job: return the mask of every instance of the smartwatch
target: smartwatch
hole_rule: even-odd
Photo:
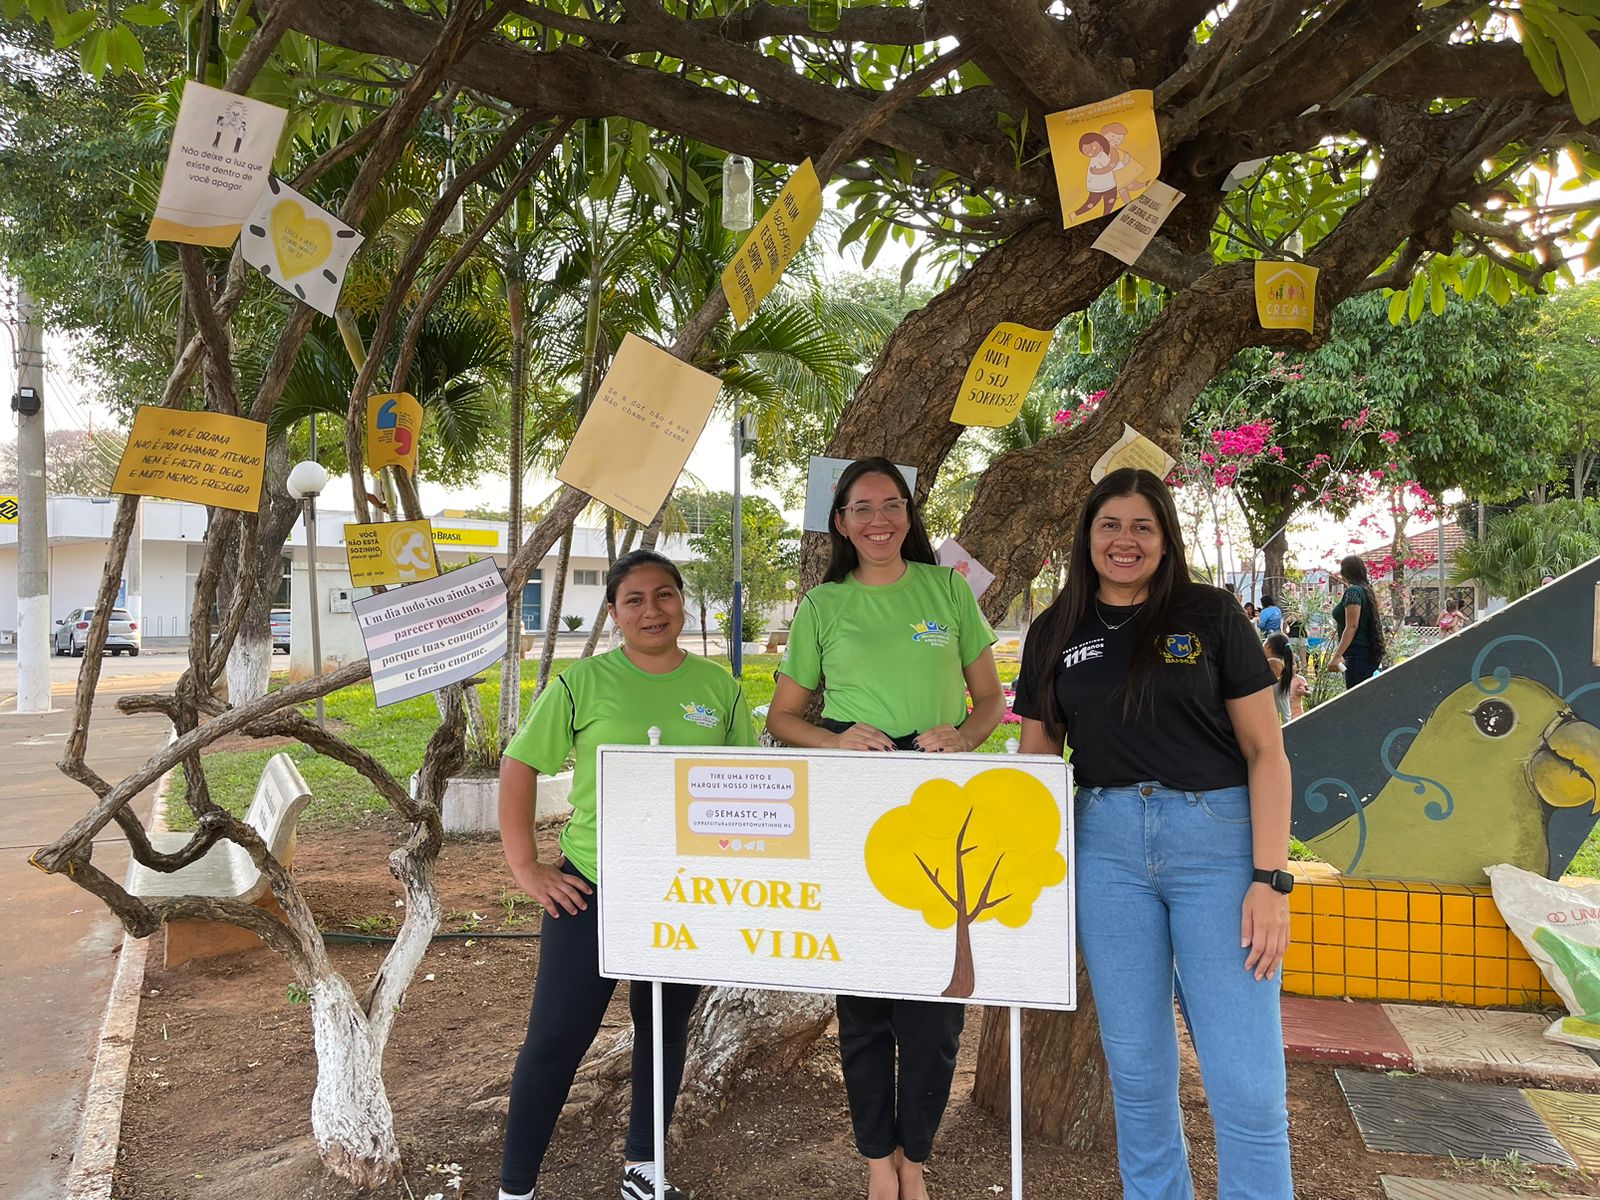
[[[1255,869],[1252,876],[1253,882],[1268,884],[1275,891],[1288,896],[1292,891],[1295,881],[1293,875],[1285,870],[1271,870]]]

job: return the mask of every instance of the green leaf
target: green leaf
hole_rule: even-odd
[[[1429,281],[1430,294],[1429,298],[1431,310],[1436,317],[1442,315],[1445,309],[1446,301],[1446,292],[1441,280],[1435,275]]]
[[[99,13],[91,9],[65,15],[58,20],[52,18],[51,22],[54,34],[54,44],[57,49],[62,49],[72,45],[87,35],[96,22]]]
[[[1391,325],[1399,325],[1404,317],[1408,292],[1404,290],[1395,290],[1391,296],[1388,308],[1388,319]]]
[[[113,36],[120,46],[124,67],[130,73],[143,73],[146,67],[144,52],[137,38],[129,28],[119,24],[113,31]]]
[[[1426,290],[1427,282],[1424,276],[1420,275],[1413,278],[1409,290],[1409,296],[1407,314],[1409,320],[1415,322],[1420,319],[1426,302]]]
[[[892,226],[889,221],[879,221],[868,238],[863,254],[863,269],[869,269],[885,242]]]
[[[1490,264],[1488,268],[1487,289],[1492,299],[1499,305],[1503,306],[1510,302],[1511,292],[1511,287],[1508,273],[1502,268],[1494,264]]]
[[[922,255],[924,247],[919,247],[910,254],[903,265],[900,274],[900,286],[903,293],[908,288],[915,274],[915,270]]]
[[[1533,18],[1525,14],[1522,19],[1514,18],[1520,33],[1523,50],[1532,70],[1543,88],[1551,95],[1559,95],[1565,89],[1559,68],[1555,43]]]
[[[80,61],[84,72],[92,78],[99,80],[107,70],[110,45],[107,30],[95,30],[85,39],[80,52]]]
[[[1555,41],[1573,109],[1580,122],[1587,124],[1600,118],[1600,49],[1572,16],[1552,10],[1541,10],[1536,19],[1548,29]]]
[[[0,13],[9,21],[16,21],[20,18],[24,5],[24,0],[0,0]]]
[[[121,19],[130,24],[149,27],[159,26],[168,22],[168,13],[158,4],[133,4],[122,8],[120,15]]]

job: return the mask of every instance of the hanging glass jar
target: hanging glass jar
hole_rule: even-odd
[[[842,4],[841,0],[808,0],[808,23],[815,32],[827,33],[836,30],[840,24]]]
[[[754,173],[752,160],[738,154],[729,154],[724,161],[722,175],[722,226],[729,231],[741,231],[750,229],[754,222]]]
[[[1080,317],[1078,336],[1078,352],[1082,355],[1091,355],[1094,351],[1093,328],[1092,321],[1088,313],[1084,312]]]
[[[1131,274],[1123,274],[1119,280],[1118,292],[1122,313],[1131,314],[1137,311],[1139,300],[1139,292],[1137,280]]]
[[[460,236],[464,231],[464,197],[458,197],[440,232],[448,236]],[[441,199],[453,186],[456,179],[456,168],[453,154],[445,160],[444,170],[441,177]]]

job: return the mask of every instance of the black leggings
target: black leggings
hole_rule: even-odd
[[[928,1158],[950,1093],[965,1013],[961,1004],[840,995],[836,998],[842,1067],[857,1148],[867,1158],[885,1159],[900,1147],[909,1161],[922,1162]]]
[[[581,1060],[594,1041],[617,983],[598,974],[598,892],[579,913],[542,918],[539,961],[527,1033],[513,1071],[501,1172],[501,1189],[519,1195],[534,1189],[541,1164]],[[651,992],[649,982],[630,982],[629,1005],[635,1033],[632,1061],[632,1102],[625,1154],[627,1161],[653,1160],[653,1123],[654,1117]],[[694,985],[663,985],[663,1026],[666,1119],[670,1122],[684,1067],[688,1020],[700,989]],[[562,864],[566,873],[582,877],[570,864]]]

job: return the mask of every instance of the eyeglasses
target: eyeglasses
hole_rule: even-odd
[[[886,501],[881,505],[875,505],[865,501],[839,506],[839,510],[846,514],[853,521],[864,523],[881,514],[887,521],[896,522],[906,519],[909,509],[909,502],[902,497]]]

